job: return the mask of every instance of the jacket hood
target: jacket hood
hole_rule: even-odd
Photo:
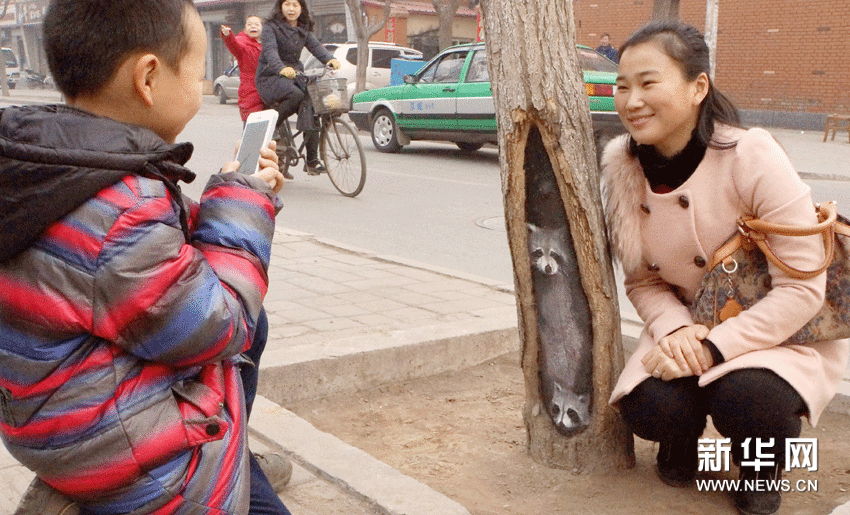
[[[164,179],[173,183],[178,181],[191,182],[195,175],[183,166],[191,155],[193,148],[189,143],[169,144],[148,129],[125,124],[63,105],[12,107],[0,110],[0,262],[8,261],[31,245],[48,226],[61,219],[105,188],[118,182],[128,175],[135,174]]]

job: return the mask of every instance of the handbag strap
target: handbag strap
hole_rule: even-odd
[[[850,237],[850,227],[837,221],[837,210],[834,202],[820,203],[815,206],[818,213],[819,224],[808,227],[791,226],[776,224],[753,218],[742,218],[738,224],[738,233],[715,252],[712,260],[711,269],[722,263],[725,268],[733,262],[731,255],[747,241],[754,243],[772,263],[793,278],[802,279],[808,279],[821,274],[829,267],[834,255],[835,232]],[[767,234],[774,234],[788,236],[808,236],[821,233],[823,235],[825,250],[824,262],[816,269],[808,271],[799,270],[790,266],[777,257],[767,241]]]

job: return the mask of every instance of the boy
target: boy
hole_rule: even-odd
[[[173,141],[199,109],[207,38],[199,15],[190,0],[51,0],[44,22],[44,38],[51,72],[69,105],[12,107],[0,111],[0,435],[10,452],[42,481],[78,503],[85,513],[242,514],[262,503],[273,513],[287,513],[247,449],[245,401],[239,373],[240,353],[250,348],[259,324],[279,191],[283,184],[273,149],[263,149],[260,171],[252,176],[236,174],[237,163],[226,163],[220,175],[212,176],[198,205],[182,196],[175,182],[195,178],[185,167],[193,146]]]

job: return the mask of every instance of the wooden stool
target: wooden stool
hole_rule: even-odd
[[[833,114],[827,116],[825,125],[823,142],[826,142],[830,129],[832,132],[831,140],[834,140],[837,131],[848,131],[848,142],[850,142],[850,115],[845,115]]]

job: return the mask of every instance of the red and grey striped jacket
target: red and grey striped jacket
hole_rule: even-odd
[[[266,288],[274,219],[280,203],[263,180],[233,173],[213,176],[198,205],[181,196],[173,181],[194,177],[183,165],[192,153],[191,144],[169,145],[146,129],[128,126],[63,106],[7,108],[0,112],[0,437],[10,452],[44,481],[83,504],[91,513],[224,514],[247,513],[249,481],[243,393],[237,367],[238,355],[249,346]]]

